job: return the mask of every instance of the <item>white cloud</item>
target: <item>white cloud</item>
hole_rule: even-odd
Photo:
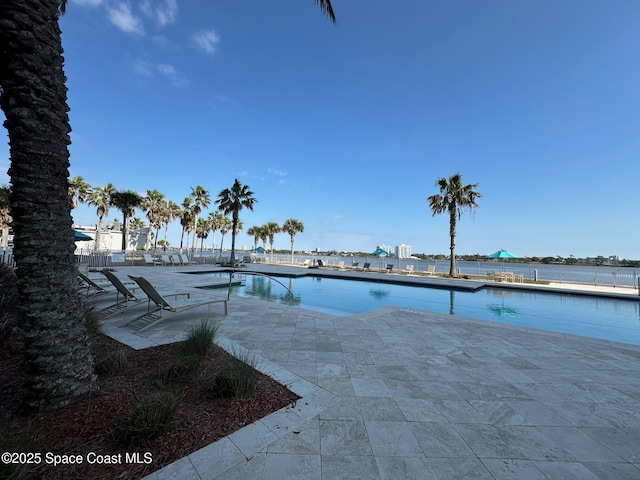
[[[286,176],[287,174],[286,172],[276,169],[268,168],[268,172],[274,175],[282,176]]]
[[[212,29],[206,30],[196,33],[192,36],[192,40],[197,48],[206,54],[211,55],[216,51],[217,44],[220,40],[219,35]]]
[[[137,60],[133,62],[133,70],[135,74],[142,76],[150,77],[153,76],[153,65],[149,62],[145,60]]]
[[[135,15],[133,13],[129,4],[125,2],[118,2],[112,6],[108,6],[107,10],[109,21],[121,30],[127,33],[130,33],[142,35],[144,34],[144,29],[141,20]]]
[[[160,73],[169,79],[174,86],[182,88],[188,85],[189,81],[181,73],[176,70],[173,66],[165,64],[158,64],[157,69]]]
[[[140,7],[143,12],[157,23],[160,28],[175,22],[178,14],[178,7],[177,0],[161,0],[152,5],[151,1],[147,0],[142,3]]]

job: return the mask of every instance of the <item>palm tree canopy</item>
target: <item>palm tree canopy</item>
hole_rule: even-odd
[[[129,216],[133,215],[134,209],[140,206],[144,198],[136,192],[131,190],[125,191],[116,191],[111,194],[111,205],[119,209],[125,216]]]
[[[232,215],[237,216],[242,209],[245,207],[252,211],[257,200],[253,197],[253,193],[247,185],[242,185],[236,178],[233,185],[233,187],[222,190],[219,194],[218,199],[214,202],[219,205],[219,210],[223,212],[226,215],[232,214]]]
[[[323,12],[327,15],[334,24],[336,23],[336,18],[330,0],[315,0],[316,4],[318,4]]]
[[[72,203],[72,208],[76,208],[80,203],[86,203],[89,198],[91,194],[92,189],[90,185],[86,182],[82,176],[77,176],[70,180],[69,181],[69,195],[71,199]]]
[[[304,230],[304,226],[302,222],[296,219],[291,218],[285,221],[282,226],[282,230],[289,234],[291,236],[295,236],[296,233],[302,233]]]
[[[433,216],[447,211],[459,219],[466,208],[471,211],[478,206],[476,200],[483,197],[481,193],[475,190],[479,184],[473,184],[463,185],[461,173],[457,173],[448,178],[442,177],[436,181],[436,186],[439,187],[440,194],[432,195],[428,199],[432,212]]]
[[[93,187],[91,194],[89,196],[88,201],[89,205],[97,206],[96,213],[99,217],[108,216],[109,210],[109,206],[111,203],[111,196],[114,191],[115,193],[115,188],[113,184],[109,183],[104,188],[100,187]]]

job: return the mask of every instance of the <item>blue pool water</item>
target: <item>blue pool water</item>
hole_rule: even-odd
[[[494,288],[485,288],[474,292],[383,283],[315,277],[288,278],[280,277],[269,278],[260,276],[246,275],[246,285],[234,288],[234,293],[337,315],[349,315],[391,305],[493,321],[628,343],[640,344],[640,302],[636,300],[621,300],[609,298]],[[278,281],[293,291],[293,298],[284,287]]]

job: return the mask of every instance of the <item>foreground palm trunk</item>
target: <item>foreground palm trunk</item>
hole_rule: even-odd
[[[27,380],[26,401],[31,407],[42,409],[59,407],[90,391],[94,387],[93,363],[88,344],[84,315],[79,295],[74,262],[74,246],[70,200],[68,195],[69,139],[69,124],[60,30],[58,23],[62,2],[49,0],[1,0],[0,5],[0,105],[6,116],[5,126],[8,130],[11,160],[10,177],[12,185],[11,210],[14,222],[15,243],[19,296],[25,332]]]

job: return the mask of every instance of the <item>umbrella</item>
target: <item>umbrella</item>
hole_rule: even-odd
[[[81,232],[77,231],[74,230],[74,241],[89,241],[93,240],[93,238]]]
[[[389,254],[390,253],[383,249],[378,247],[375,251],[370,254],[376,256],[380,257],[385,257],[389,255]],[[380,260],[380,271],[382,268],[382,264]]]
[[[487,258],[494,259],[505,259],[521,258],[517,255],[513,254],[506,250],[502,249],[498,251],[491,254],[487,256]],[[502,262],[501,265],[501,269],[504,270],[504,262]]]
[[[498,258],[502,259],[507,258],[520,258],[519,256],[515,255],[510,252],[503,249],[500,250],[491,254],[486,257],[489,258]]]
[[[264,253],[265,251],[265,250],[262,246],[259,246],[253,250],[256,252],[259,253]]]

